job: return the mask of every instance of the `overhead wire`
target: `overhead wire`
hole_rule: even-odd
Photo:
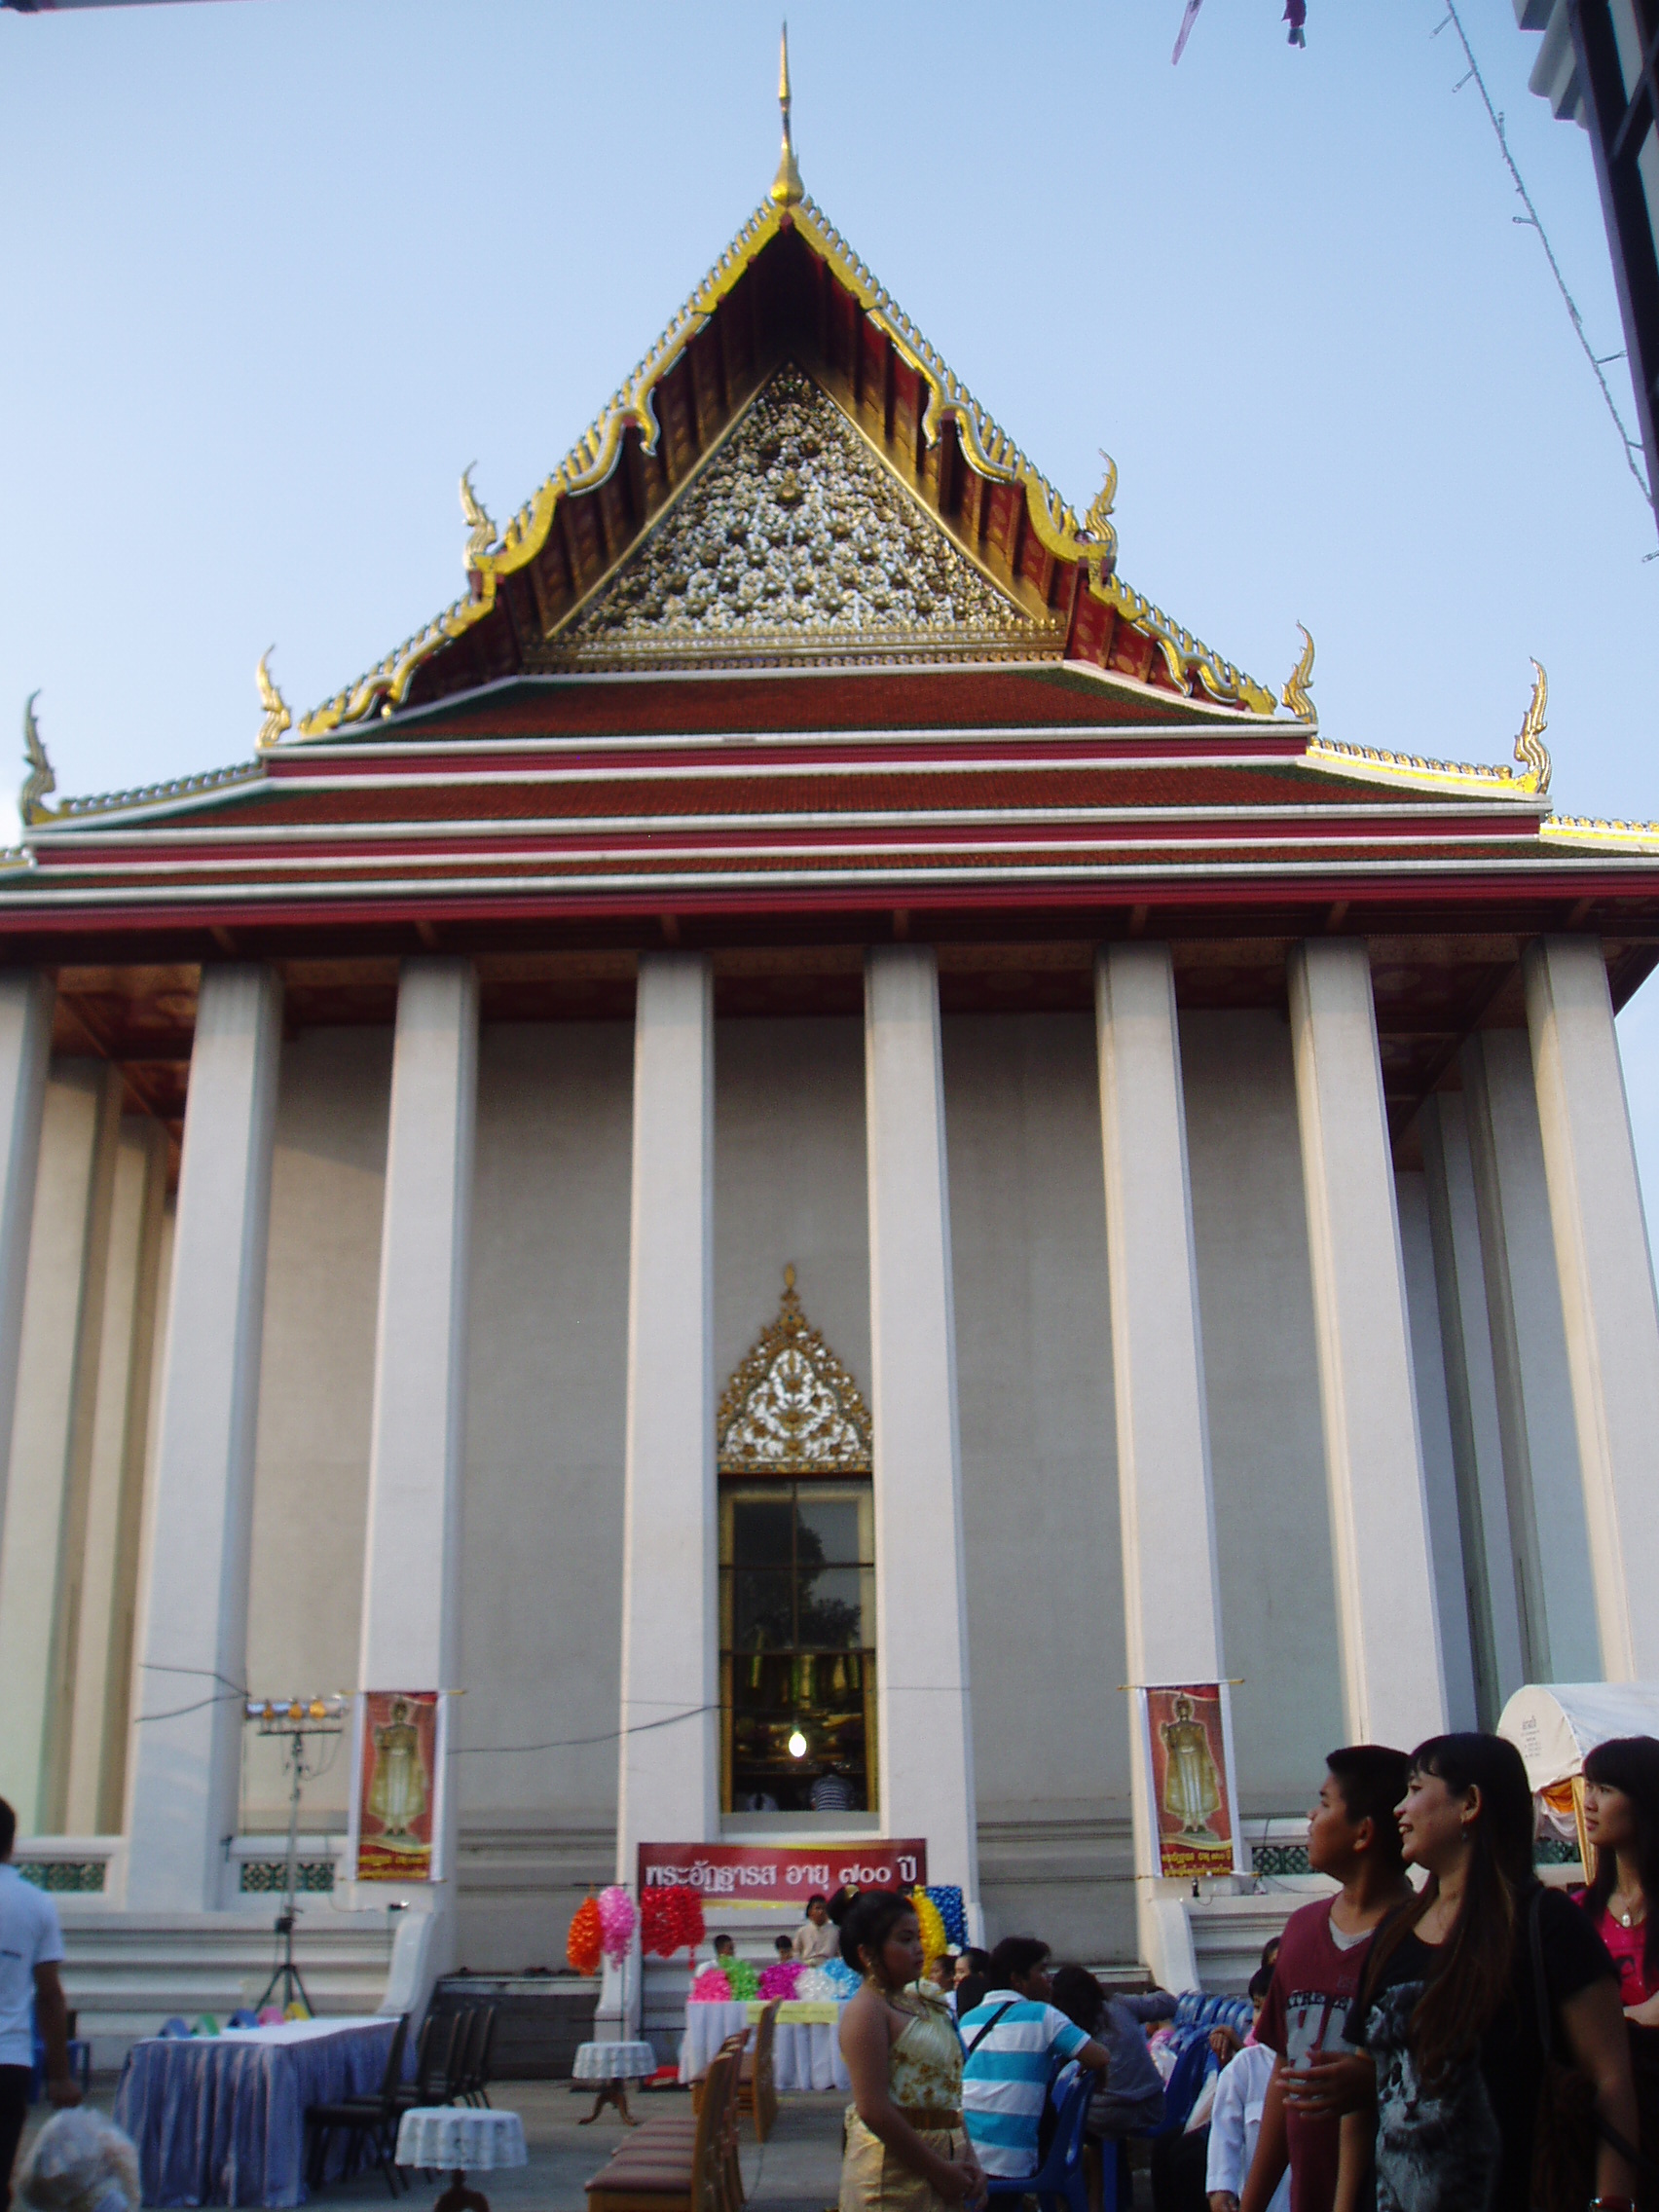
[[[1494,104],[1457,9],[1456,0],[1443,0],[1448,13],[1429,35],[1434,39],[1450,24],[1455,29],[1468,64],[1467,72],[1453,89],[1456,92],[1472,80],[1476,85],[1515,188],[1527,211],[1525,216],[1512,218],[1517,225],[1533,227],[1580,346],[1596,379],[1609,416],[1617,431],[1627,466],[1646,505],[1659,523],[1654,494],[1638,460],[1642,448],[1628,430],[1604,372],[1606,365],[1624,356],[1621,351],[1598,357],[1586,332],[1581,313],[1567,281],[1555,250],[1510,147],[1503,115]],[[1644,561],[1659,559],[1658,551],[1644,556]]]

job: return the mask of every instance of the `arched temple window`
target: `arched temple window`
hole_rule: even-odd
[[[718,1464],[720,1481],[720,1634],[722,1804],[727,1811],[839,1812],[876,1809],[874,1595],[871,1425],[867,1407],[851,1374],[803,1314],[790,1267],[778,1314],[729,1380],[718,1413]]]

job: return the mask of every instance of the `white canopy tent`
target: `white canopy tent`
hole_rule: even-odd
[[[1531,1790],[1537,1795],[1579,1775],[1584,1755],[1597,1745],[1611,1738],[1633,1735],[1659,1736],[1659,1683],[1526,1684],[1507,1701],[1495,1732],[1515,1744],[1525,1760]]]

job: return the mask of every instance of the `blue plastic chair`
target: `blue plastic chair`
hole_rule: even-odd
[[[1095,2084],[1092,2075],[1081,2072],[1060,2107],[1047,2161],[1035,2175],[1020,2177],[988,2176],[988,2194],[991,2201],[1036,2194],[1042,2212],[1059,2212],[1062,2204],[1072,2212],[1088,2212],[1087,2189],[1082,2160],[1082,2141],[1089,2097]],[[1116,2212],[1116,2170],[1109,2177],[1106,2212]]]
[[[1211,2073],[1220,2071],[1220,2062],[1208,2043],[1208,2025],[1197,2025],[1188,2029],[1173,2071],[1164,2086],[1164,2109],[1161,2123],[1150,2133],[1155,2138],[1175,2133],[1183,2129],[1205,2082]]]

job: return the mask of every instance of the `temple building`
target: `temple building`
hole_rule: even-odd
[[[577,446],[502,529],[463,483],[465,587],[457,603],[296,725],[262,663],[265,720],[251,756],[218,772],[103,797],[58,798],[32,717],[23,845],[0,871],[0,1788],[21,1814],[20,1862],[60,1897],[71,2001],[107,2050],[167,2012],[235,2005],[268,1966],[288,1808],[281,1753],[243,1700],[439,1692],[429,1872],[401,1891],[351,1877],[351,1743],[319,1743],[301,1804],[301,1962],[320,2002],[357,2007],[401,1975],[562,1965],[568,1916],[589,1883],[634,1879],[641,1846],[916,1840],[989,1936],[1035,1929],[1072,1956],[1226,1981],[1278,1913],[1326,1749],[1492,1721],[1520,1683],[1659,1677],[1659,1325],[1613,1017],[1659,958],[1659,829],[1554,814],[1541,672],[1511,761],[1481,767],[1403,702],[1398,753],[1356,748],[1317,723],[1309,641],[1279,700],[1135,591],[1119,571],[1111,479],[1081,519],[972,397],[803,191],[785,147],[771,192]],[[1241,1871],[1201,1885],[1153,1871],[1158,1813],[1134,1692],[1229,1683]],[[426,1802],[406,1733],[394,1799],[405,1826]]]

